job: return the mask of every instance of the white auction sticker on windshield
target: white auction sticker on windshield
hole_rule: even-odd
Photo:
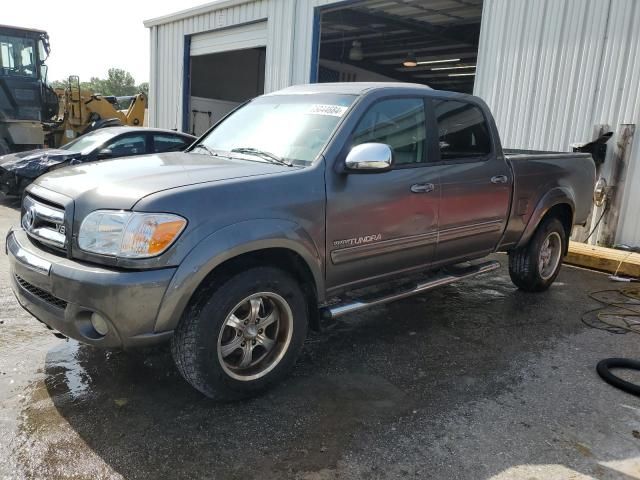
[[[310,106],[309,110],[306,112],[309,114],[326,115],[331,116],[342,117],[348,108],[346,106],[323,104],[315,104]]]

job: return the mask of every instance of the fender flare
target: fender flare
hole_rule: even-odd
[[[324,291],[324,278],[321,258],[315,244],[307,232],[293,221],[279,219],[261,219],[240,222],[223,228],[207,236],[194,247],[182,261],[174,274],[161,303],[156,320],[155,331],[160,332],[174,329],[179,321],[193,294],[207,276],[217,267],[226,261],[247,253],[272,248],[283,248],[299,255],[307,265],[313,277],[318,296],[322,298]]]
[[[527,244],[533,235],[538,226],[550,209],[557,205],[566,204],[571,208],[572,220],[575,213],[575,204],[573,192],[569,189],[565,187],[555,187],[544,194],[537,204],[527,224],[521,237],[515,248],[521,247]]]

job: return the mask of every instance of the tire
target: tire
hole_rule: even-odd
[[[635,395],[640,396],[640,386],[624,380],[612,374],[610,369],[617,368],[640,370],[640,361],[623,358],[609,358],[600,361],[597,365],[596,370],[601,378],[611,385],[624,391]]]
[[[566,233],[563,225],[557,217],[551,217],[543,220],[530,240],[528,244],[509,253],[509,272],[511,280],[519,289],[529,292],[540,292],[546,290],[555,280],[560,270],[564,253],[566,249]],[[543,262],[548,259],[547,263]]]
[[[297,281],[280,269],[265,266],[252,268],[236,274],[209,288],[202,289],[191,302],[174,333],[171,344],[172,355],[180,374],[196,389],[214,400],[233,400],[254,395],[264,390],[287,375],[293,367],[306,339],[309,320],[305,297]]]

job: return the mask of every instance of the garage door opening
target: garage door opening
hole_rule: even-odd
[[[264,79],[266,47],[229,51],[191,57],[190,89],[191,95],[190,101],[189,132],[198,136],[205,132],[208,128],[237,106],[246,101],[264,93]]]
[[[320,41],[314,72],[318,82],[352,81],[401,81],[425,84],[436,89],[473,93],[483,0],[368,0],[349,4],[343,7],[329,7],[320,11],[319,23]]]

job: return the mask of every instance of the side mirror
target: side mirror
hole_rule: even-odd
[[[113,155],[113,153],[111,149],[105,148],[100,150],[99,149],[97,156],[98,159],[104,159],[111,158]]]
[[[380,143],[365,143],[353,147],[346,157],[345,166],[347,171],[355,173],[375,173],[388,171],[393,167],[393,153],[391,147],[388,145]]]

